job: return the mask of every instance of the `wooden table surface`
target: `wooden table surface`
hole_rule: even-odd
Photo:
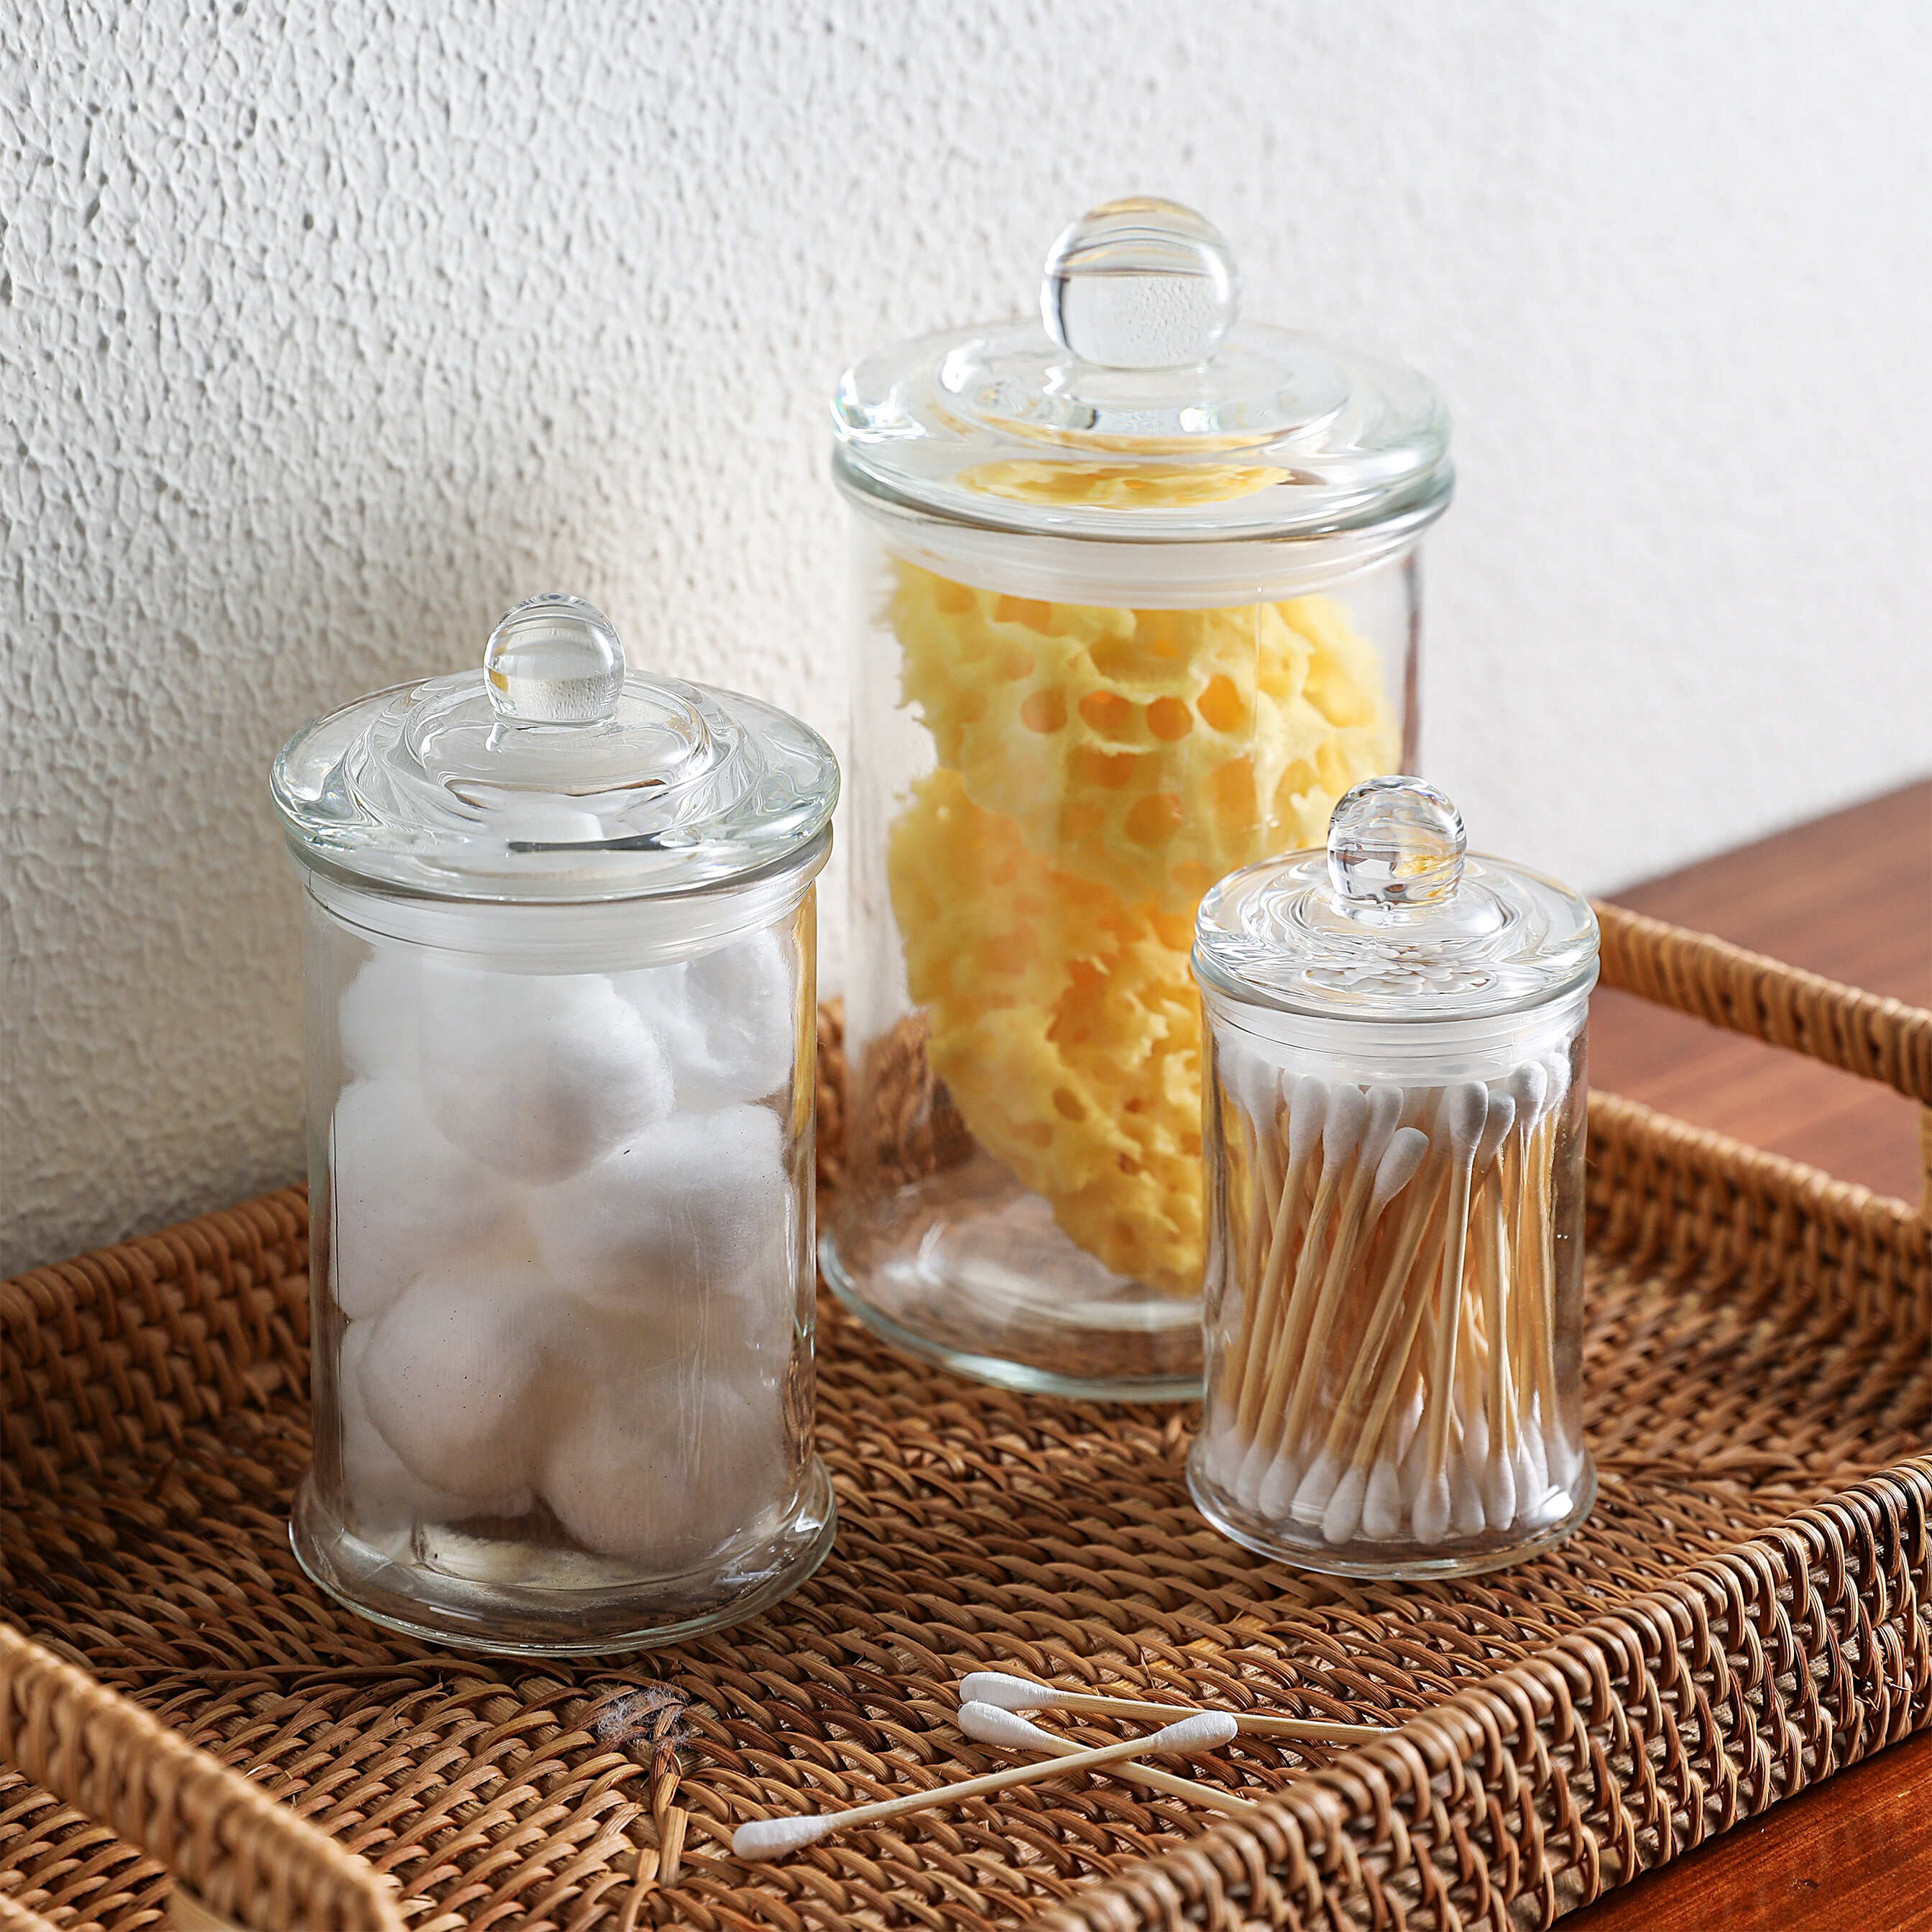
[[[1932,1932],[1932,1731],[1876,1755],[1563,1922],[1580,1932]],[[1632,909],[1700,929],[1864,988],[1932,1008],[1932,782],[1928,781],[1647,884],[1609,895]],[[1592,1083],[1912,1202],[1920,1198],[1915,1106],[1888,1090],[1610,992],[1593,1002],[1589,1066]]]

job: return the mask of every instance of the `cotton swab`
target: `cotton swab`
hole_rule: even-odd
[[[968,1701],[960,1706],[958,1721],[962,1733],[974,1741],[1010,1748],[1042,1751],[1064,1758],[1078,1754],[1084,1748],[1073,1740],[1046,1731],[1016,1713],[988,1703]],[[1118,1766],[1117,1774],[1125,1779],[1208,1808],[1238,1814],[1252,1813],[1258,1808],[1252,1801],[1232,1796],[1211,1786],[1131,1761]]]
[[[1236,1486],[1237,1497],[1250,1508],[1258,1506],[1262,1483],[1270,1477],[1292,1496],[1298,1476],[1292,1473],[1298,1445],[1281,1437],[1290,1374],[1300,1358],[1304,1336],[1312,1312],[1310,1303],[1321,1256],[1320,1232],[1324,1228],[1344,1174],[1354,1166],[1358,1144],[1370,1121],[1370,1102],[1359,1088],[1344,1083],[1330,1090],[1321,1125],[1321,1168],[1292,1287],[1288,1292],[1279,1340],[1273,1348],[1252,1432],[1252,1445],[1242,1465]],[[1269,1276],[1278,1283],[1284,1269],[1279,1238],[1270,1256]]]
[[[833,1813],[752,1821],[739,1826],[733,1834],[733,1854],[745,1859],[772,1858],[802,1847],[832,1832],[943,1804],[959,1802],[1072,1772],[1098,1768],[1144,1755],[1213,1749],[1231,1740],[1238,1728],[1232,1717],[1218,1712],[1198,1712],[1148,1736],[1088,1749],[1041,1762],[1022,1764],[944,1786],[925,1790]]]
[[[988,1704],[1012,1712],[1053,1708],[1076,1713],[1148,1719],[1172,1718],[1181,1707],[1154,1701],[1070,1691],[1006,1672],[985,1671],[968,1673],[960,1682],[958,1691],[962,1700]],[[1288,1718],[1246,1709],[1229,1712],[1240,1732],[1298,1741],[1352,1743],[1388,1734],[1382,1727]]]
[[[1298,1384],[1284,1430],[1285,1438],[1298,1441],[1306,1431],[1322,1381],[1328,1337],[1342,1291],[1388,1204],[1408,1186],[1429,1150],[1428,1136],[1416,1128],[1398,1128],[1388,1140],[1369,1180],[1365,1204],[1360,1202],[1360,1182],[1351,1199],[1330,1256]],[[1289,1509],[1297,1520],[1312,1524],[1323,1521],[1340,1478],[1354,1484],[1342,1457],[1324,1445],[1294,1491]],[[1364,1171],[1373,1136],[1373,1123],[1362,1143]],[[1265,1511],[1270,1500],[1264,1484],[1261,1502]],[[1357,1488],[1366,1488],[1365,1472]]]
[[[1432,1372],[1423,1478],[1412,1514],[1417,1540],[1429,1546],[1442,1540],[1454,1514],[1468,1519],[1463,1498],[1451,1495],[1454,1479],[1446,1466],[1457,1336],[1462,1319],[1462,1298],[1472,1183],[1477,1163],[1485,1151],[1492,1154],[1514,1118],[1514,1106],[1506,1094],[1492,1094],[1478,1082],[1458,1090],[1456,1114],[1450,1120],[1453,1162],[1448,1213],[1449,1239],[1443,1262],[1436,1357]],[[1484,1110],[1478,1132],[1471,1137],[1478,1103]]]

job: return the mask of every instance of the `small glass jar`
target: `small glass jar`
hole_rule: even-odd
[[[304,884],[315,1460],[297,1492],[291,1535],[297,1558],[317,1583],[375,1622],[445,1644],[522,1654],[610,1651],[667,1641],[749,1615],[808,1576],[830,1544],[835,1514],[826,1472],[813,1452],[814,883],[829,850],[838,769],[823,740],[787,714],[743,697],[629,671],[611,626],[580,599],[544,596],[513,609],[491,635],[481,670],[379,692],[309,724],[280,754],[272,790]]]
[[[1198,1392],[1202,1242],[1198,1009],[1186,963],[1200,894],[1231,867],[1317,841],[1332,805],[1356,780],[1414,762],[1419,539],[1449,500],[1448,422],[1437,392],[1414,372],[1302,334],[1236,322],[1239,280],[1224,241],[1202,218],[1168,202],[1113,202],[1071,226],[1048,256],[1039,324],[1006,323],[912,342],[859,365],[836,394],[835,477],[856,514],[854,788],[848,815],[854,932],[846,991],[848,1166],[821,1257],[829,1281],[869,1324],[910,1352],[1005,1385],[1090,1396],[1180,1397]]]
[[[1395,776],[1360,784],[1336,805],[1326,850],[1240,869],[1203,898],[1192,958],[1210,1036],[1210,1100],[1204,1122],[1209,1206],[1204,1415],[1188,1466],[1192,1494],[1208,1520],[1240,1544],[1307,1568],[1360,1576],[1453,1576],[1516,1561],[1568,1534],[1591,1508],[1596,1474],[1581,1435],[1582,1265],[1588,998],[1598,972],[1598,924],[1587,902],[1561,886],[1493,858],[1465,857],[1462,821],[1446,797],[1418,779]]]

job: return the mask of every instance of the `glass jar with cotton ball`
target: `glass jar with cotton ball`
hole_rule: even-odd
[[[1582,1228],[1588,999],[1598,972],[1598,924],[1588,903],[1562,886],[1504,861],[1466,854],[1463,823],[1448,799],[1419,778],[1396,776],[1357,784],[1334,808],[1325,850],[1244,867],[1211,887],[1200,906],[1192,960],[1206,1016],[1210,1063],[1204,1132],[1208,1219],[1203,1422],[1188,1466],[1196,1503],[1214,1525],[1246,1546],[1315,1570],[1368,1576],[1459,1575],[1518,1560],[1568,1534],[1588,1512],[1596,1476],[1581,1433]]]
[[[376,693],[304,727],[276,759],[271,788],[304,890],[315,1459],[296,1496],[291,1538],[316,1582],[376,1622],[446,1644],[520,1654],[603,1652],[666,1641],[752,1614],[808,1576],[830,1544],[835,1514],[826,1473],[813,1453],[814,881],[828,854],[839,774],[824,741],[787,713],[746,698],[629,670],[616,631],[586,602],[548,596],[518,605],[496,627],[479,669]]]

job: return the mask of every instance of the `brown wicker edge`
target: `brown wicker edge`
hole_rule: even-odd
[[[1464,1924],[1449,1888],[1474,1888],[1474,1916],[1502,1924],[1518,1900],[1546,1928],[1558,1916],[1932,1721],[1932,1454],[1910,1460],[1804,1510],[1411,1720],[1387,1740],[1358,1747],[1269,1800],[1252,1822],[1222,1822],[1198,1838],[1151,1857],[1038,1918],[1041,1932],[1142,1932],[1142,1928],[1330,1923],[1340,1901],[1368,1924]],[[1642,1215],[1658,1193],[1693,1196],[1694,1218],[1714,1243],[1782,1246],[1818,1278],[1897,1297],[1910,1346],[1932,1346],[1932,1014],[1608,904],[1600,904],[1604,983],[1887,1084],[1918,1102],[1925,1174],[1919,1210],[1614,1096],[1591,1096],[1592,1160],[1634,1169],[1612,1192],[1622,1214]],[[1582,1821],[1607,1798],[1618,1825],[1608,1837]]]
[[[346,1850],[208,1754],[189,1744],[139,1707],[10,1628],[0,1624],[0,1760],[156,1858],[218,1918],[256,1928],[304,1928],[304,1932],[401,1932],[403,1922],[388,1889],[362,1858]]]

